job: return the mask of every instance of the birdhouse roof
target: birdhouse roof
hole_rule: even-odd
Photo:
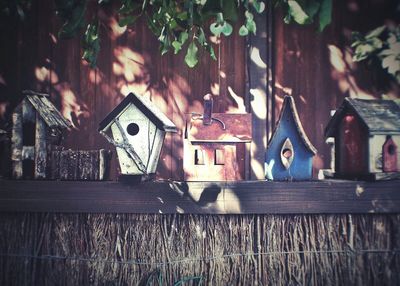
[[[240,143],[251,142],[252,138],[252,125],[251,114],[237,114],[217,113],[213,113],[212,117],[220,120],[225,125],[225,129],[223,129],[222,124],[214,119],[211,125],[204,125],[202,120],[197,116],[189,115],[185,132],[185,138],[188,138],[192,142],[224,143]]]
[[[325,137],[331,137],[335,133],[343,116],[350,113],[355,113],[364,124],[370,134],[400,134],[400,107],[392,100],[371,100],[350,98],[346,97],[329,122],[325,130]]]
[[[114,108],[99,125],[99,131],[107,129],[118,116],[125,111],[129,104],[133,104],[160,129],[164,131],[171,132],[177,132],[177,128],[173,122],[165,115],[159,110],[155,104],[143,96],[139,96],[133,93],[129,93],[121,102],[121,103]]]
[[[39,93],[32,91],[23,91],[23,94],[26,96],[24,100],[28,100],[44,121],[49,128],[59,128],[63,129],[68,128],[72,126],[69,120],[63,117],[59,110],[48,100],[48,94]]]
[[[300,136],[301,140],[304,144],[304,145],[308,150],[314,154],[318,153],[316,149],[313,145],[306,134],[301,123],[295,104],[295,102],[292,96],[285,96],[278,122],[276,126],[267,148],[269,148],[271,144],[271,143],[274,139],[275,135],[280,127],[281,122],[285,116],[291,115],[294,121],[296,130]]]

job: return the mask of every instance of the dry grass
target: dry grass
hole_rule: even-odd
[[[398,285],[400,278],[400,253],[396,252],[400,247],[400,215],[232,215],[228,216],[200,215],[69,214],[2,214],[0,218],[0,285],[138,285],[172,285],[176,282],[186,280],[182,285],[204,284],[213,285]],[[374,252],[378,250],[392,250],[387,252]],[[24,254],[16,257],[11,254]]]

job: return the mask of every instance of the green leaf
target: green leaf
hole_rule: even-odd
[[[174,49],[174,54],[176,54],[182,49],[182,45],[181,43],[177,41],[173,41],[172,44],[172,45]]]
[[[254,2],[252,3],[254,8],[256,12],[260,14],[261,13],[265,10],[265,3],[261,1],[260,2],[256,1],[252,1]]]
[[[221,25],[217,23],[212,23],[210,26],[210,30],[215,36],[219,37],[222,31],[222,25]]]
[[[217,13],[216,18],[218,24],[223,25],[224,21],[223,13]]]
[[[319,29],[318,27],[319,32],[322,32],[325,28],[325,27],[331,23],[332,18],[332,0],[322,0],[321,6],[319,12]]]
[[[255,36],[256,32],[256,24],[254,20],[250,20],[252,21],[246,21],[246,27],[248,31],[248,32],[252,32]]]
[[[195,43],[195,42],[192,41],[190,45],[188,47],[187,52],[185,58],[185,63],[191,68],[195,67],[196,66],[198,62],[197,55],[198,49]]]
[[[249,32],[247,28],[243,25],[242,25],[239,30],[239,35],[242,36],[247,36]]]
[[[78,5],[73,8],[72,9],[70,17],[65,18],[67,19],[66,21],[61,28],[58,34],[59,38],[70,38],[74,36],[84,25],[85,20],[84,17],[86,10],[86,1],[80,1]],[[64,13],[69,13],[66,11],[64,11]]]
[[[97,58],[100,50],[100,42],[98,32],[98,25],[97,23],[95,24],[88,24],[88,25],[83,38],[83,51],[82,59],[83,59],[89,63],[93,69],[96,65]]]
[[[185,31],[184,31],[180,33],[179,38],[179,42],[182,44],[184,44],[187,40],[189,36],[187,32]]]
[[[310,22],[310,18],[309,17],[305,12],[298,2],[293,0],[289,0],[288,3],[289,8],[288,10],[288,14],[290,14],[294,21],[298,23],[299,24],[307,24]]]
[[[202,28],[199,28],[198,33],[197,39],[201,46],[206,46],[207,44],[207,42],[204,31]]]
[[[373,30],[366,34],[365,38],[368,39],[370,39],[380,36],[380,35],[386,28],[386,26],[381,26]]]
[[[254,19],[254,15],[250,12],[249,11],[245,11],[245,16],[247,20],[253,20]]]
[[[321,6],[320,1],[321,1],[325,1],[326,0],[321,0],[319,1],[315,0],[309,0],[304,3],[304,2],[299,1],[299,3],[302,3],[301,7],[302,6],[305,13],[306,13],[310,20],[310,24],[311,23],[314,17],[320,9]]]
[[[222,27],[222,32],[225,36],[229,36],[232,33],[233,29],[232,25],[225,21],[223,26]]]
[[[394,75],[398,72],[400,71],[400,62],[397,60],[395,55],[390,55],[392,56],[385,57],[382,62],[382,67],[387,69],[390,74]]]
[[[216,56],[213,48],[212,45],[207,45],[207,49],[210,54],[210,55],[213,60],[217,60],[217,57]]]
[[[177,15],[177,18],[183,21],[187,20],[188,18],[188,13],[185,11],[180,13]]]

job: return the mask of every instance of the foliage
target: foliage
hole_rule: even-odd
[[[359,62],[367,60],[370,61],[378,61],[382,69],[386,71],[390,76],[394,77],[397,82],[400,83],[400,25],[396,25],[398,27],[390,28],[386,26],[381,26],[371,31],[364,35],[358,32],[353,32],[353,38],[352,47],[354,51],[353,58],[354,62]]]
[[[203,51],[208,54],[212,59],[216,60],[215,52],[212,44],[209,39],[210,34],[216,37],[233,35],[233,24],[238,21],[242,21],[238,33],[241,36],[255,35],[257,30],[254,15],[264,13],[266,6],[263,0],[137,0],[119,0],[117,9],[118,23],[122,27],[134,24],[140,17],[144,17],[150,30],[156,37],[160,44],[160,53],[163,55],[171,51],[177,54],[183,51],[186,53],[184,58],[187,65],[192,68],[196,66]],[[96,15],[88,15],[97,9],[87,9],[88,0],[55,0],[56,14],[62,19],[63,24],[58,34],[59,38],[68,38],[77,36],[86,27],[83,37],[83,58],[94,68],[100,48],[100,34],[102,25]],[[331,21],[332,0],[274,0],[276,6],[283,7],[286,15],[284,19],[285,23],[295,23],[304,25],[313,23],[317,17],[320,24],[318,30],[322,31]],[[25,16],[25,9],[32,0],[5,0],[0,3],[0,14],[18,14],[22,20]],[[95,0],[91,5],[116,7],[111,0]],[[91,19],[87,24],[86,19]]]
[[[318,16],[318,31],[322,32],[325,28],[331,22],[332,6],[332,0],[279,0],[275,3],[281,6],[286,10],[284,21],[288,24],[293,22],[302,25],[307,25],[313,23]]]

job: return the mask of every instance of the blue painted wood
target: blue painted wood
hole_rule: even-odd
[[[292,98],[285,98],[285,103],[284,103],[282,112],[276,128],[267,149],[266,154],[265,162],[266,178],[270,180],[309,180],[312,176],[312,160],[314,153],[308,148],[304,142],[304,138],[305,134],[301,134],[302,130],[299,130],[298,126],[299,122],[296,123],[293,109],[286,101],[293,100]],[[294,153],[293,161],[288,169],[285,168],[281,161],[281,149],[287,137],[292,142]]]

